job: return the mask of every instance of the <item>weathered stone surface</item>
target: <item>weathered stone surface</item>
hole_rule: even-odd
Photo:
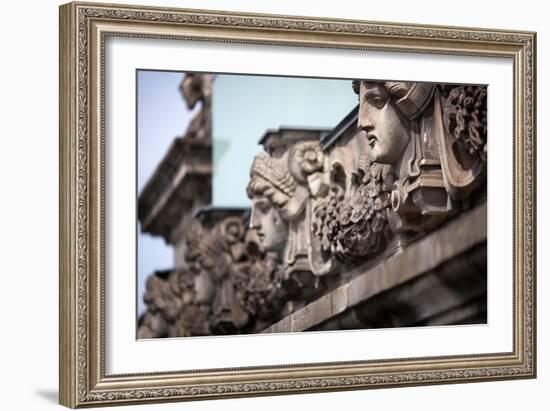
[[[314,210],[314,226],[315,234],[321,239],[321,251],[344,262],[350,262],[354,260],[365,259],[381,251],[386,247],[389,236],[389,229],[386,212],[390,204],[390,191],[393,180],[388,167],[378,164],[373,165],[367,160],[362,164],[358,165],[357,171],[352,175],[350,193],[347,198],[343,189],[333,189],[328,196],[318,202]],[[337,187],[336,182],[333,187]]]
[[[138,200],[138,218],[141,223],[141,230],[164,238],[167,243],[177,244],[181,237],[181,230],[180,225],[183,220],[186,224],[191,218],[194,210],[211,202],[211,184],[212,178],[211,149],[210,145],[181,138],[176,138],[172,144],[156,171],[141,193]]]
[[[144,229],[179,245],[178,270],[149,279],[146,301],[148,309],[140,323],[139,333],[142,337],[216,334],[366,328],[482,322],[486,319],[486,235],[487,87],[386,81],[357,81],[352,84],[360,103],[333,130],[288,128],[267,131],[260,141],[264,149],[252,162],[247,193],[251,201],[251,211],[212,208],[193,213],[208,200],[211,173],[209,129],[211,93],[211,76],[187,76],[181,88],[190,108],[202,99],[204,112],[193,121],[185,138],[167,156],[141,197],[140,220]],[[173,286],[184,276],[192,287]]]
[[[184,135],[175,139],[157,168],[138,198],[138,219],[141,223],[141,230],[156,236],[162,236],[166,242],[178,246],[186,226],[190,220],[195,209],[208,205],[211,201],[212,165],[211,105],[213,76],[193,73],[189,73],[183,78],[180,89],[188,107],[193,108],[197,104],[201,103],[201,108],[189,125]]]
[[[148,278],[144,298],[147,310],[139,322],[137,333],[138,338],[148,338],[171,337],[199,335],[209,335],[208,322],[209,306],[195,303],[194,274],[188,270],[170,270],[162,272],[157,272]]]
[[[422,310],[435,309],[431,316],[441,314],[446,309],[465,304],[475,298],[485,299],[486,287],[486,263],[485,246],[487,238],[486,229],[486,205],[480,205],[437,230],[370,268],[356,267],[350,281],[324,295],[304,308],[290,315],[268,328],[264,332],[280,332],[303,331],[310,329],[333,329],[335,320],[342,328],[360,328],[382,326],[412,325],[416,321],[428,321],[430,316],[415,315],[413,319],[405,319],[410,313],[395,306],[382,304],[377,307],[380,323],[376,323],[376,316],[367,315],[365,310],[362,315],[370,320],[361,320],[352,318],[360,311],[358,307],[366,305],[368,309],[386,293],[395,291],[394,298],[386,298],[386,302],[400,300],[417,307],[424,307]],[[383,320],[385,309],[388,314],[399,312],[398,319]],[[419,289],[428,289],[432,296],[440,295],[436,298],[419,296]]]
[[[464,208],[463,200],[467,199],[484,182],[486,171],[486,86],[452,86],[423,83],[359,81],[354,84],[360,100],[358,127],[365,132],[370,146],[369,156],[372,162],[390,165],[395,180],[391,195],[391,205],[389,220],[392,231],[398,234],[414,231],[425,232],[435,228],[447,219]]]
[[[320,139],[326,130],[281,129],[267,132],[261,141],[266,151],[256,156],[251,168],[251,178],[247,190],[252,202],[250,226],[258,232],[263,250],[276,253],[284,273],[283,287],[297,300],[307,300],[322,289],[323,281],[316,278],[333,272],[334,266],[326,263],[316,251],[319,247],[319,241],[313,234],[311,215],[315,200],[326,195],[328,187],[326,169],[326,160],[320,145]]]
[[[189,226],[186,235],[186,269],[165,272],[149,277],[144,298],[147,309],[138,329],[138,338],[149,338],[171,336],[230,334],[259,331],[284,313],[285,291],[280,287],[281,277],[274,255],[262,252],[253,231],[246,229],[248,210],[238,209],[204,209],[199,211],[193,224]]]

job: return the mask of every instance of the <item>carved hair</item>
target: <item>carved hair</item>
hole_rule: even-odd
[[[376,82],[383,86],[392,97],[396,105],[399,109],[409,120],[413,120],[420,115],[429,103],[434,92],[435,88],[435,84],[408,82],[403,82],[387,81],[385,82]],[[352,87],[355,93],[359,95],[360,81],[355,79],[352,83]]]
[[[284,207],[290,198],[294,193],[298,184],[288,171],[286,166],[271,158],[266,153],[260,153],[255,158],[250,172],[251,180],[247,187],[247,193],[250,198],[257,196],[266,196],[276,207]]]

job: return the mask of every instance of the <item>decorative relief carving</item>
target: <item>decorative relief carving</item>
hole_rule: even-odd
[[[478,155],[485,163],[487,159],[487,146],[486,142],[487,130],[487,91],[486,87],[474,86],[448,86],[443,89],[447,94],[444,98],[444,122],[447,132],[457,140],[463,143],[470,155]]]
[[[366,262],[385,252],[394,252],[411,240],[432,230],[468,206],[484,177],[486,161],[486,89],[480,86],[448,86],[423,83],[355,81],[352,88],[359,94],[359,110],[348,114],[343,124],[335,129],[347,136],[347,144],[363,138],[363,149],[332,157],[331,148],[321,149],[320,138],[328,131],[285,128],[267,131],[261,141],[265,151],[255,157],[251,167],[247,193],[251,201],[251,210],[247,229],[243,210],[206,209],[198,213],[196,220],[186,230],[185,278],[195,278],[192,292],[181,286],[176,278],[184,278],[183,271],[175,271],[166,279],[151,278],[145,298],[149,310],[142,320],[141,335],[192,335],[237,333],[257,331],[319,296],[342,278],[348,267]],[[188,74],[181,88],[190,107],[200,99],[208,103],[210,79]],[[202,328],[192,324],[182,312],[192,313],[192,319],[201,318],[206,325]],[[352,113],[357,117],[356,125],[350,121]],[[190,296],[183,302],[186,291]]]
[[[244,227],[240,218],[233,216],[228,216],[216,223],[211,227],[205,226],[198,221],[194,223],[194,227],[189,231],[193,238],[188,236],[188,251],[185,258],[192,270],[196,275],[195,287],[197,294],[196,302],[208,304],[210,308],[210,328],[213,333],[220,334],[235,332],[244,327],[249,321],[248,315],[243,309],[237,298],[233,275],[234,273],[233,266],[243,255],[243,243]]]
[[[485,174],[486,150],[486,89],[482,86],[440,86],[426,83],[384,82],[354,81],[354,89],[359,95],[360,105],[358,127],[366,133],[370,148],[370,157],[373,162],[389,165],[395,179],[391,195],[391,211],[387,214],[393,233],[425,232],[434,228],[465,207],[461,202],[480,186]]]
[[[334,265],[324,260],[316,251],[320,249],[319,242],[313,233],[312,216],[312,209],[316,200],[326,195],[328,191],[328,182],[326,170],[326,160],[319,143],[321,131],[290,129],[282,129],[268,132],[261,141],[266,151],[256,156],[251,169],[251,179],[248,185],[247,192],[252,201],[252,208],[250,221],[251,227],[257,231],[263,251],[276,253],[284,273],[283,286],[292,299],[300,304],[319,294],[324,286],[324,281],[318,278],[333,271]]]
[[[387,166],[372,163],[363,157],[359,168],[352,175],[351,195],[347,199],[343,187],[335,181],[331,187],[329,195],[318,203],[314,211],[315,215],[314,227],[315,233],[321,240],[322,252],[335,257],[344,262],[349,262],[369,257],[383,250],[387,242],[388,236],[388,228],[386,212],[390,204],[390,194],[392,179]]]
[[[233,275],[236,292],[243,309],[253,320],[252,330],[259,331],[272,323],[274,318],[279,318],[286,300],[286,293],[281,287],[281,272],[274,254],[261,252],[258,240],[253,230],[249,230],[245,236],[245,259],[234,266]]]
[[[239,210],[206,209],[199,212],[197,221],[190,225],[186,234],[187,249],[184,257],[188,268],[158,273],[149,277],[144,298],[147,308],[138,328],[138,338],[146,338],[224,334],[259,331],[278,317],[283,306],[285,293],[280,287],[280,276],[274,255],[262,252],[254,231],[245,229],[246,212]]]
[[[146,11],[130,9],[122,10],[112,10],[105,8],[95,8],[83,6],[78,10],[84,18],[108,18],[120,20],[149,21],[162,21],[183,24],[194,24],[220,26],[230,26],[254,28],[269,28],[283,30],[297,30],[307,32],[315,32],[369,34],[373,35],[423,38],[430,39],[449,39],[456,40],[519,43],[525,44],[528,50],[531,42],[529,36],[521,33],[498,33],[479,30],[472,30],[437,28],[436,27],[426,28],[415,26],[377,24],[365,23],[352,23],[308,21],[279,16],[277,18],[263,17],[228,16],[223,14],[219,15],[203,11],[199,12],[185,11],[178,12]],[[140,35],[135,34],[136,37],[152,37],[154,36]],[[288,42],[275,42],[281,44],[288,45]],[[170,38],[178,38],[178,36],[164,36]]]
[[[360,100],[357,122],[358,129],[352,139],[365,139],[368,143],[367,151],[356,154],[356,161],[342,160],[340,153],[332,160],[331,147],[327,149],[328,167],[331,171],[330,188],[327,196],[318,200],[314,210],[314,233],[321,242],[321,252],[325,258],[335,258],[346,265],[359,261],[364,261],[382,251],[402,246],[411,238],[434,229],[484,195],[479,189],[485,177],[486,168],[487,112],[487,89],[482,86],[458,86],[403,82],[354,81],[352,85]],[[473,199],[471,193],[477,192]]]
[[[388,385],[409,383],[414,384],[425,383],[429,381],[448,382],[457,382],[465,379],[480,380],[487,380],[502,377],[506,378],[532,373],[533,369],[527,366],[498,367],[472,368],[465,370],[433,371],[420,371],[392,374],[372,374],[365,376],[350,376],[313,378],[303,379],[292,379],[263,382],[247,383],[233,383],[197,385],[180,388],[155,388],[139,390],[109,391],[100,391],[89,394],[87,398],[90,401],[113,400],[122,400],[186,397],[191,397],[203,395],[221,396],[244,392],[248,393],[253,392],[263,393],[268,392],[313,392],[328,388],[371,387],[387,387]]]
[[[171,337],[199,335],[209,335],[208,322],[208,306],[195,303],[194,275],[190,270],[182,269],[165,272],[158,272],[148,278],[144,298],[147,309],[138,327],[138,338],[148,338]]]

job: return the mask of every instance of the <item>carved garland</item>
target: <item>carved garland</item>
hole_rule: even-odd
[[[316,219],[314,225],[315,234],[321,240],[322,252],[336,257],[343,262],[348,262],[376,254],[382,250],[386,242],[387,217],[386,210],[390,205],[390,193],[392,185],[392,179],[389,173],[389,167],[365,161],[353,176],[350,199],[344,202],[344,193],[337,190],[331,190],[329,196],[319,202],[314,211]]]

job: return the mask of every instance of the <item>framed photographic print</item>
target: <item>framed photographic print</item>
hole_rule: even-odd
[[[72,2],[60,7],[60,403],[71,407],[479,381],[536,377],[535,285],[535,100],[536,36],[532,32],[415,25]]]

